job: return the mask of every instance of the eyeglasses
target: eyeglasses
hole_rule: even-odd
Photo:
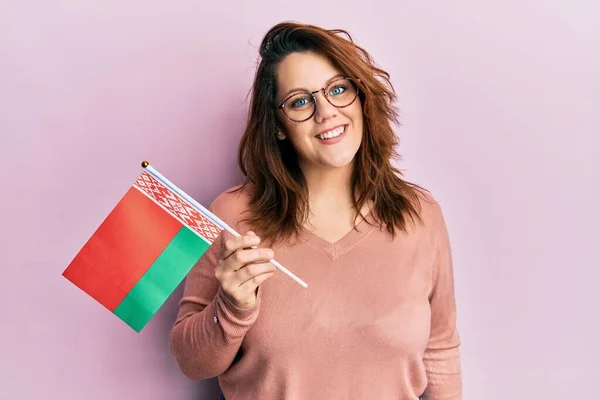
[[[287,118],[295,122],[302,122],[312,118],[316,111],[316,94],[321,92],[326,100],[332,105],[337,108],[343,108],[352,104],[359,94],[358,86],[354,80],[348,77],[340,77],[331,82],[325,87],[312,92],[308,91],[302,91],[294,93],[285,99],[277,108],[282,110]]]

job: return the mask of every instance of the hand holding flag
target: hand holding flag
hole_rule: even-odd
[[[260,249],[256,247],[260,242],[260,238],[251,231],[245,236],[237,237],[227,240],[222,247],[220,259],[215,271],[215,276],[220,283],[223,291],[237,307],[248,309],[254,305],[256,298],[256,290],[259,285],[272,276],[276,268],[269,261],[273,256],[273,251],[269,249]]]

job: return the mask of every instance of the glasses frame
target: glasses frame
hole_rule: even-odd
[[[337,108],[344,108],[350,106],[359,96],[359,84],[358,86],[359,79],[354,79],[348,76],[341,76],[336,78],[330,82],[322,88],[314,91],[302,91],[296,92],[291,94],[282,101],[276,108],[277,110],[281,110],[286,117],[290,120],[294,122],[302,122],[306,121],[310,119],[315,115],[317,108],[317,101],[316,94],[321,92],[323,96],[327,101],[328,103]],[[308,93],[312,96],[313,100],[313,110],[310,116],[304,119],[300,120],[296,120],[287,115],[284,108],[286,104],[290,99],[299,93]],[[342,80],[349,80],[353,84],[356,89],[356,94],[354,98],[347,105],[343,106],[338,106],[334,104],[329,100],[329,96],[326,92],[326,89],[336,82],[340,81]]]

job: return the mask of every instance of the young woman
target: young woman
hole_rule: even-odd
[[[221,235],[188,275],[178,316],[170,336],[170,348],[184,374],[196,380],[218,376],[225,399],[395,399],[460,400],[462,388],[451,251],[441,207],[427,191],[405,181],[391,163],[397,141],[393,128],[397,121],[394,91],[387,73],[375,66],[368,52],[355,44],[346,32],[293,23],[281,23],[269,29],[260,46],[261,61],[254,80],[248,123],[239,148],[239,163],[247,182],[219,195],[211,205],[212,211],[244,236]],[[267,261],[274,258],[308,283],[305,289]]]

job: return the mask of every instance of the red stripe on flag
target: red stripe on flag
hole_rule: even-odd
[[[113,312],[119,304],[149,268],[181,228],[182,224],[132,186],[102,223],[65,270],[62,275]]]

